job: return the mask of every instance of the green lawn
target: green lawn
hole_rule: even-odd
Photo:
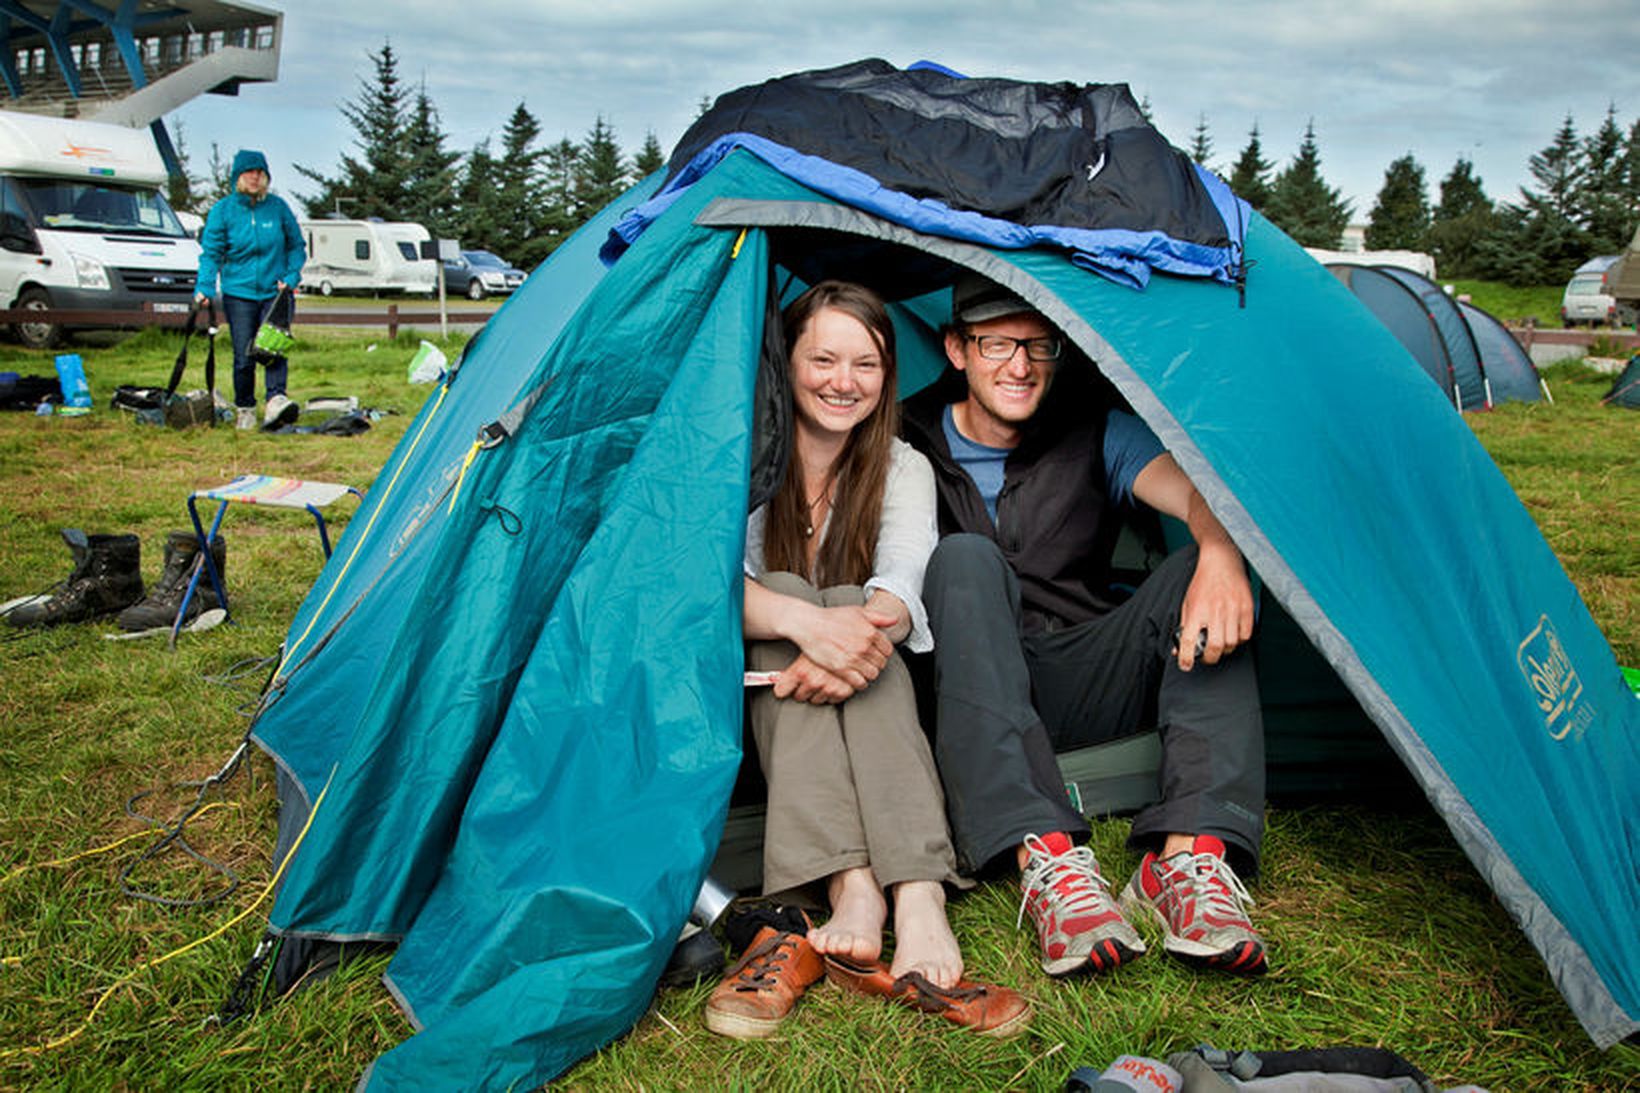
[[[125,809],[131,795],[158,787],[140,806],[151,815],[174,816],[196,793],[180,783],[214,773],[232,750],[285,627],[322,564],[310,521],[299,514],[238,509],[227,524],[229,585],[239,623],[181,641],[105,642],[106,623],[0,636],[0,1029],[0,1089],[99,1090],[348,1088],[371,1059],[411,1033],[377,978],[383,962],[368,960],[255,1018],[223,1030],[206,1025],[260,935],[275,816],[270,763],[254,757],[188,830],[192,847],[237,871],[244,883],[218,905],[175,910],[122,895],[118,875],[151,840]],[[815,989],[775,1041],[733,1045],[709,1035],[700,1022],[707,986],[662,993],[632,1033],[570,1071],[567,1087],[640,1089],[1059,1088],[1072,1066],[1102,1066],[1119,1053],[1161,1055],[1202,1041],[1256,1049],[1339,1043],[1390,1045],[1447,1085],[1467,1080],[1495,1090],[1605,1090],[1640,1087],[1640,1051],[1594,1051],[1529,947],[1436,818],[1355,808],[1273,809],[1255,916],[1272,943],[1273,974],[1253,983],[1189,973],[1157,955],[1106,978],[1055,984],[1040,976],[1016,919],[1017,889],[992,883],[954,904],[953,917],[974,973],[1023,989],[1038,1011],[1030,1033],[1009,1043],[984,1042],[910,1013]],[[365,437],[271,436],[220,429],[180,433],[141,428],[103,408],[114,384],[163,382],[176,342],[154,333],[114,344],[80,346],[100,409],[85,419],[0,415],[0,600],[41,589],[68,572],[59,527],[140,534],[147,578],[157,574],[163,534],[184,525],[187,492],[252,469],[367,485],[426,394],[403,379],[418,340],[299,330],[292,395],[351,394],[389,413]],[[1540,524],[1625,664],[1640,660],[1640,415],[1598,406],[1609,379],[1565,367],[1550,374],[1555,405],[1509,406],[1468,419]],[[174,851],[136,869],[141,888],[190,899],[220,890],[223,878]],[[1136,862],[1122,847],[1125,820],[1097,824],[1094,845],[1112,878],[1124,878]],[[0,369],[50,373],[50,356],[0,344]],[[45,1045],[78,1029],[106,990],[118,984],[89,1026],[60,1047]],[[143,965],[216,932],[220,934],[155,968]],[[87,853],[132,834],[140,837],[103,855]]]

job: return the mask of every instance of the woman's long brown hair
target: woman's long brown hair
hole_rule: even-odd
[[[879,405],[852,432],[833,470],[835,478],[830,527],[818,551],[813,575],[807,572],[805,527],[810,519],[795,442],[791,448],[782,485],[768,504],[765,527],[765,567],[770,571],[785,571],[810,577],[818,587],[863,583],[872,575],[892,443],[898,431],[897,374],[894,330],[884,302],[871,290],[853,283],[829,280],[814,285],[790,304],[781,315],[788,357],[812,316],[829,307],[857,319],[871,334],[882,356],[883,384]]]

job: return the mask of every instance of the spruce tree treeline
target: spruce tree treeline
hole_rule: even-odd
[[[1460,155],[1444,179],[1432,205],[1423,166],[1409,152],[1390,163],[1368,218],[1365,244],[1371,249],[1406,249],[1431,252],[1442,277],[1496,280],[1522,286],[1563,282],[1587,257],[1624,251],[1640,226],[1640,119],[1623,130],[1613,104],[1595,133],[1582,139],[1569,113],[1546,146],[1527,161],[1532,183],[1521,188],[1519,201],[1497,203],[1487,196],[1470,160]],[[1279,171],[1265,156],[1257,123],[1225,179],[1236,193],[1303,245],[1337,249],[1348,221],[1349,207],[1322,176],[1313,121],[1306,129],[1294,160]],[[1211,143],[1206,116],[1201,114],[1191,142],[1191,157],[1205,166]]]
[[[487,136],[465,154],[452,150],[425,82],[413,91],[399,76],[399,58],[388,41],[371,56],[372,78],[361,79],[358,94],[339,107],[355,134],[353,154],[344,152],[334,173],[297,163],[297,172],[318,186],[314,193],[297,195],[313,218],[329,215],[417,222],[436,238],[457,238],[464,248],[492,250],[524,269],[532,269],[576,229],[631,184],[662,166],[666,157],[653,133],[648,133],[638,154],[629,156],[620,149],[613,126],[601,115],[580,142],[568,137],[543,145],[540,123],[521,100],[511,112],[494,146]]]
[[[622,153],[612,125],[600,114],[584,137],[540,146],[541,126],[522,101],[509,116],[495,152],[488,136],[464,154],[446,148],[448,139],[425,84],[413,89],[403,82],[390,41],[370,56],[373,74],[340,109],[355,133],[356,154],[343,153],[334,175],[298,163],[296,170],[319,188],[300,197],[310,216],[376,217],[422,223],[434,236],[493,250],[530,269],[626,187],[664,165],[664,154],[652,131],[635,155]],[[1424,250],[1433,253],[1442,276],[1488,279],[1523,285],[1561,282],[1588,256],[1623,251],[1640,223],[1640,119],[1623,130],[1613,104],[1595,133],[1583,139],[1569,113],[1547,146],[1528,160],[1531,179],[1516,202],[1493,202],[1468,159],[1460,155],[1430,202],[1424,167],[1409,153],[1392,161],[1368,217],[1366,244],[1371,248]],[[1327,185],[1312,119],[1292,160],[1279,169],[1266,158],[1257,122],[1226,177],[1233,191],[1306,247],[1338,248],[1353,210],[1337,188]],[[190,181],[179,198],[224,192],[219,151],[213,144],[210,178]],[[1205,112],[1192,135],[1190,157],[1210,170],[1213,144]],[[1149,117],[1148,96],[1140,108]]]

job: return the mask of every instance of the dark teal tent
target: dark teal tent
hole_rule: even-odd
[[[296,619],[252,730],[312,813],[289,857],[270,925],[285,936],[396,942],[386,980],[420,1031],[373,1064],[371,1087],[525,1087],[550,1078],[630,1027],[641,1014],[718,843],[741,746],[740,574],[760,341],[771,299],[824,272],[870,280],[894,293],[910,388],[927,381],[941,358],[930,325],[956,272],[971,268],[1011,287],[1056,321],[1172,449],[1274,594],[1372,717],[1539,951],[1591,1037],[1606,1046],[1640,1028],[1640,975],[1631,953],[1640,913],[1640,713],[1608,646],[1523,507],[1441,392],[1349,292],[1285,236],[1257,217],[1247,227],[1247,292],[1206,279],[1154,276],[1143,292],[1089,273],[1060,250],[1007,251],[912,230],[804,188],[744,150],[730,152],[671,202],[608,268],[595,257],[611,223],[646,197],[654,182],[622,199],[555,253],[471,344],[425,405],[376,481]],[[1449,550],[1476,526],[1489,529],[1485,559]]]
[[[1548,398],[1548,391],[1524,350],[1494,317],[1467,301],[1450,299],[1438,285],[1413,271],[1391,266],[1364,266],[1336,263],[1326,267],[1363,302],[1462,411],[1485,409],[1504,401],[1537,401]]]
[[[1615,379],[1611,388],[1601,402],[1606,405],[1632,409],[1640,409],[1640,355],[1635,355]]]

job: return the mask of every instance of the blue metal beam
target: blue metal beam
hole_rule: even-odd
[[[82,98],[82,88],[77,65],[72,54],[69,41],[71,9],[60,5],[53,16],[47,37],[65,83],[74,99]]]
[[[50,23],[12,0],[0,0],[0,12],[18,20],[31,28],[43,34],[50,34]]]
[[[11,14],[0,12],[0,75],[5,81],[8,91],[12,98],[19,98],[22,93],[20,75],[15,68],[14,51],[10,46],[11,26]]]

